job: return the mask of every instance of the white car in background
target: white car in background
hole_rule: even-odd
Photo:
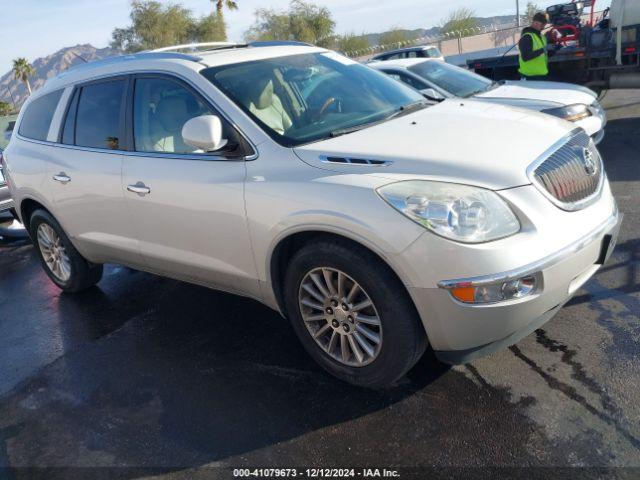
[[[414,59],[419,58],[426,59],[424,58],[432,59],[444,62],[445,60],[439,48],[433,45],[425,45],[421,46],[417,46],[398,49],[384,52],[376,55],[371,58],[370,61],[386,61],[402,59]]]
[[[380,62],[373,62],[368,65],[422,92],[427,98],[438,100],[457,97],[468,98],[472,97],[480,100],[525,108],[538,111],[573,122],[587,132],[597,145],[603,140],[607,121],[605,112],[598,101],[595,93],[586,87],[565,83],[545,81],[506,81],[496,82],[465,69],[447,63],[421,58],[410,58]]]
[[[4,132],[3,131],[4,138],[6,142],[10,141],[16,121],[10,121],[7,126]]]
[[[14,206],[5,177],[5,176],[2,164],[2,157],[3,151],[0,147],[0,214],[13,208]]]

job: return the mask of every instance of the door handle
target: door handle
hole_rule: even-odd
[[[72,179],[63,172],[53,176],[53,180],[65,184],[70,182],[71,180]]]
[[[134,185],[129,185],[127,186],[127,190],[133,193],[135,193],[141,196],[148,195],[151,191],[150,187],[145,186],[143,182],[139,182]]]

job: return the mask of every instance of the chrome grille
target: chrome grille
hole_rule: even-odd
[[[602,188],[605,176],[601,157],[590,137],[581,130],[574,133],[566,142],[530,167],[530,174],[532,182],[554,203],[559,207],[565,210],[575,211],[586,207],[598,198]]]

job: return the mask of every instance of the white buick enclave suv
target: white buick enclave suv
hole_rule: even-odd
[[[15,204],[51,280],[66,292],[77,292],[99,282],[103,263],[111,262],[255,298],[287,316],[305,348],[327,370],[348,382],[371,387],[390,385],[410,369],[429,345],[443,362],[460,363],[512,344],[551,318],[612,253],[620,221],[598,150],[586,133],[567,122],[542,114],[474,100],[452,99],[430,104],[415,91],[381,73],[327,50],[303,45],[266,43],[245,45],[211,44],[210,50],[187,54],[176,51],[149,52],[85,64],[48,81],[24,106],[5,156],[5,171]]]

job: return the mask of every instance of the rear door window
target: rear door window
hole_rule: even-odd
[[[48,134],[52,119],[62,94],[62,89],[40,97],[36,99],[27,106],[22,118],[19,129],[19,134],[27,138],[43,141],[47,140]]]
[[[75,140],[75,145],[87,147],[116,150],[120,149],[123,141],[123,128],[125,96],[127,88],[127,80],[119,79],[90,84],[83,87],[80,93],[76,115]]]

